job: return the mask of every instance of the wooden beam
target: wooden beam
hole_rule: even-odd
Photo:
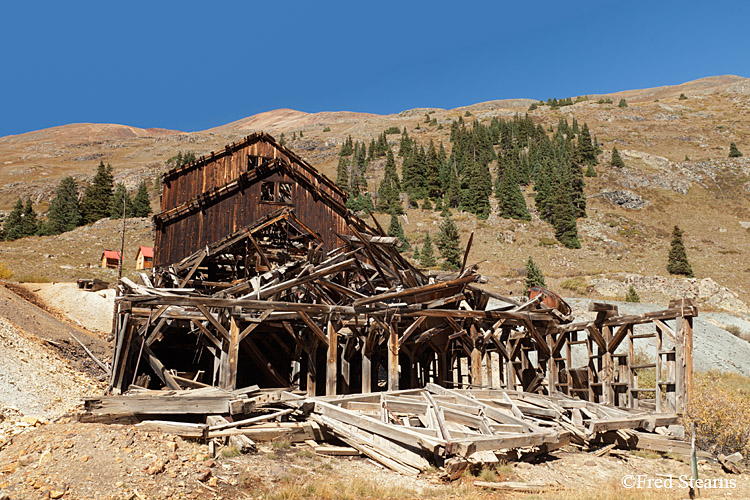
[[[330,318],[327,323],[328,337],[327,364],[326,373],[326,396],[336,395],[338,372],[337,367],[338,345],[337,332]]]
[[[322,342],[326,345],[328,345],[328,338],[322,330],[306,313],[302,311],[298,311],[298,314],[300,317],[311,330],[316,337]]]
[[[399,389],[399,351],[398,334],[395,328],[392,324],[388,324],[388,356],[387,360],[388,384],[388,390],[390,391]]]
[[[169,389],[176,390],[180,390],[181,388],[161,362],[155,355],[149,346],[145,345],[143,347],[143,354],[146,356],[147,360],[155,373]]]

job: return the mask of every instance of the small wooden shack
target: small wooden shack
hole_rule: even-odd
[[[120,263],[120,252],[111,250],[104,250],[102,254],[101,261],[101,268],[105,269],[110,268],[117,269]]]
[[[136,269],[138,270],[149,269],[153,267],[153,261],[154,251],[152,247],[144,246],[139,246],[136,258]]]

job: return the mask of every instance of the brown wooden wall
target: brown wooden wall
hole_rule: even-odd
[[[167,176],[163,183],[162,202],[162,211],[168,210],[196,198],[204,192],[230,183],[247,170],[248,155],[275,158],[279,159],[291,166],[278,166],[264,171],[259,177],[241,185],[239,189],[210,201],[199,210],[165,221],[156,216],[155,235],[155,266],[162,266],[175,263],[210,244],[285,206],[292,206],[298,219],[322,237],[327,251],[341,244],[334,233],[350,234],[341,210],[323,199],[322,194],[330,196],[340,204],[345,202],[338,190],[329,187],[330,180],[304,166],[270,143],[261,140],[236,149],[229,154],[225,151],[210,158],[204,163]],[[292,188],[292,199],[290,204],[261,202],[261,187],[264,182],[289,182]],[[318,191],[302,184],[285,170],[294,169],[295,175],[303,175]]]

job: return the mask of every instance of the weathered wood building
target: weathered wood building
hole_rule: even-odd
[[[161,202],[161,212],[154,217],[156,227],[155,244],[155,266],[165,266],[178,262],[196,251],[265,217],[283,207],[292,208],[297,218],[322,239],[325,251],[332,250],[339,242],[336,233],[349,234],[345,218],[347,212],[344,193],[331,181],[290,150],[282,146],[270,135],[260,132],[249,136],[243,141],[226,146],[222,151],[203,157],[192,163],[169,171],[164,175]]]
[[[460,272],[441,278],[418,269],[396,250],[397,239],[388,237],[374,218],[371,226],[345,208],[345,196],[330,180],[267,134],[257,133],[216,153],[164,174],[161,212],[154,217],[156,237],[154,274],[140,285],[123,278],[110,387],[123,392],[132,384],[173,389],[215,386],[231,389],[252,384],[268,387],[295,387],[311,394],[336,394],[422,387],[426,384],[480,388],[495,387],[548,394],[560,392],[584,399],[635,408],[650,394],[656,411],[682,411],[689,396],[692,378],[692,318],[698,312],[690,302],[673,303],[666,310],[637,316],[620,316],[614,306],[596,305],[596,319],[575,324],[564,301],[548,301],[544,292],[523,302],[478,288],[477,267],[467,264],[472,238],[468,242]],[[634,346],[647,338],[654,340],[654,363],[638,362]],[[656,388],[640,387],[639,378],[647,369],[656,371]],[[640,333],[641,325],[654,325],[654,332]],[[583,350],[583,365],[576,361],[576,350]]]

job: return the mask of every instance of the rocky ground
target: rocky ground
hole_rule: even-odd
[[[499,464],[495,471],[475,471],[452,483],[445,483],[433,472],[418,478],[406,478],[362,458],[317,456],[307,444],[259,443],[258,453],[238,456],[233,449],[221,449],[210,458],[208,445],[162,434],[137,431],[133,426],[77,422],[75,415],[83,396],[102,393],[105,384],[103,374],[69,337],[71,333],[80,337],[104,360],[109,347],[99,336],[77,327],[66,316],[76,312],[81,319],[103,306],[99,292],[80,292],[68,285],[40,287],[33,284],[12,288],[29,301],[0,286],[1,313],[11,320],[0,319],[0,405],[3,409],[0,424],[0,499],[57,498],[72,499],[289,498],[497,498],[497,494],[473,485],[476,479],[539,482],[549,485],[548,491],[528,497],[540,499],[574,499],[685,498],[686,492],[677,479],[669,490],[632,490],[621,487],[622,476],[642,475],[652,479],[688,474],[688,468],[682,457],[633,452],[598,458],[566,447],[537,462],[514,461]],[[704,314],[696,322],[696,358],[701,358],[715,352],[722,360],[712,368],[733,369],[730,362],[750,359],[746,346],[750,345],[716,326]],[[736,487],[704,490],[702,498],[750,498],[750,485],[746,475],[728,476],[715,464],[702,462],[699,475],[725,483],[734,478]],[[622,313],[639,313],[658,308],[654,305],[618,303]],[[571,300],[581,320],[588,316],[586,300]],[[56,302],[60,310],[51,308],[44,298],[58,293],[69,296]],[[729,321],[717,312],[714,321]],[[744,364],[735,370],[746,374]]]

